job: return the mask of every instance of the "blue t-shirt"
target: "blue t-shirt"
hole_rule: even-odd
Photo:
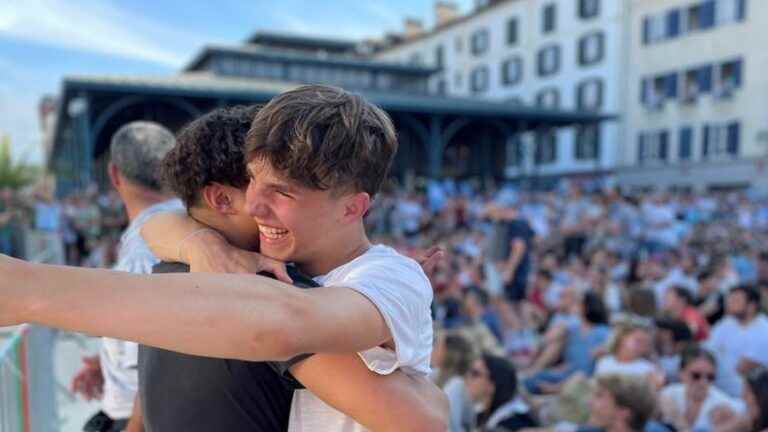
[[[611,331],[610,327],[606,325],[593,325],[587,332],[583,332],[579,323],[569,324],[567,341],[564,351],[564,361],[575,371],[579,371],[591,375],[594,365],[594,360],[591,353],[605,343],[610,335]]]

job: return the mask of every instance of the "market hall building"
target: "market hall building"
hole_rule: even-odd
[[[135,119],[156,121],[175,131],[191,120],[217,107],[239,104],[265,103],[277,94],[304,84],[334,85],[359,93],[388,112],[397,128],[400,146],[391,174],[406,182],[417,177],[443,177],[533,181],[543,184],[557,179],[546,179],[538,173],[536,161],[546,157],[540,150],[548,147],[539,145],[560,128],[591,125],[612,120],[613,116],[598,113],[543,109],[508,103],[496,103],[467,98],[448,97],[428,92],[428,79],[440,69],[372,60],[361,43],[270,33],[257,33],[241,46],[207,46],[179,74],[163,77],[139,76],[72,76],[64,79],[54,127],[46,150],[50,169],[56,176],[58,194],[63,195],[94,182],[102,186],[108,185],[106,173],[110,138],[119,127]]]

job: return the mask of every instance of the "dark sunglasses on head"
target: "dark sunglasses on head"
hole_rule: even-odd
[[[693,380],[698,381],[702,379],[706,379],[707,381],[712,382],[715,380],[715,374],[711,374],[698,372],[693,372],[692,371],[691,376]]]

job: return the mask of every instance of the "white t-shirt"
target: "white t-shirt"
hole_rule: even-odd
[[[598,362],[594,374],[596,376],[614,374],[640,376],[645,377],[651,373],[657,373],[661,374],[661,371],[651,362],[645,359],[638,359],[631,362],[621,363],[612,355],[601,358]]]
[[[383,317],[393,337],[395,350],[377,347],[358,353],[368,368],[378,374],[385,375],[400,369],[407,374],[427,376],[430,371],[430,359],[433,341],[431,313],[430,308],[433,296],[432,285],[417,262],[398,253],[392,248],[376,244],[358,258],[333,270],[326,275],[314,278],[320,285],[351,288],[367,297],[377,308]],[[312,432],[316,431],[341,432],[355,432],[366,430],[351,418],[331,407],[307,390],[294,391],[289,422],[289,432]]]
[[[102,410],[110,417],[114,419],[126,419],[131,416],[135,396],[138,389],[138,347],[137,343],[109,338],[102,338],[102,345],[100,351],[100,361],[104,382],[104,389],[102,401]],[[140,234],[140,230],[143,225],[152,215],[162,212],[182,210],[184,205],[177,198],[148,207],[137,215],[122,235],[116,264],[112,269],[133,273],[148,274],[152,272],[152,267],[160,261],[151,252]]]
[[[737,370],[738,364],[741,358],[746,358],[768,367],[768,318],[764,315],[760,314],[746,326],[742,326],[734,317],[730,316],[725,317],[713,327],[711,334],[706,343],[707,347],[712,350],[717,359],[718,368],[716,385],[732,397],[741,397],[742,380]]]
[[[711,415],[713,410],[722,406],[728,407],[737,415],[741,415],[745,413],[745,404],[740,400],[732,398],[714,386],[710,386],[707,396],[691,429],[694,431],[710,431],[715,430],[714,426],[711,421]],[[667,386],[661,391],[660,400],[664,407],[663,411],[670,408],[666,404],[674,404],[674,411],[681,417],[686,411],[685,384],[678,383]],[[665,421],[674,424],[678,420],[673,418],[664,418]]]

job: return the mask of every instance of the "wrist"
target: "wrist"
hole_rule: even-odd
[[[178,261],[186,264],[190,264],[204,253],[211,248],[215,248],[226,244],[226,240],[217,232],[210,228],[202,228],[191,233],[180,242],[178,248]]]

